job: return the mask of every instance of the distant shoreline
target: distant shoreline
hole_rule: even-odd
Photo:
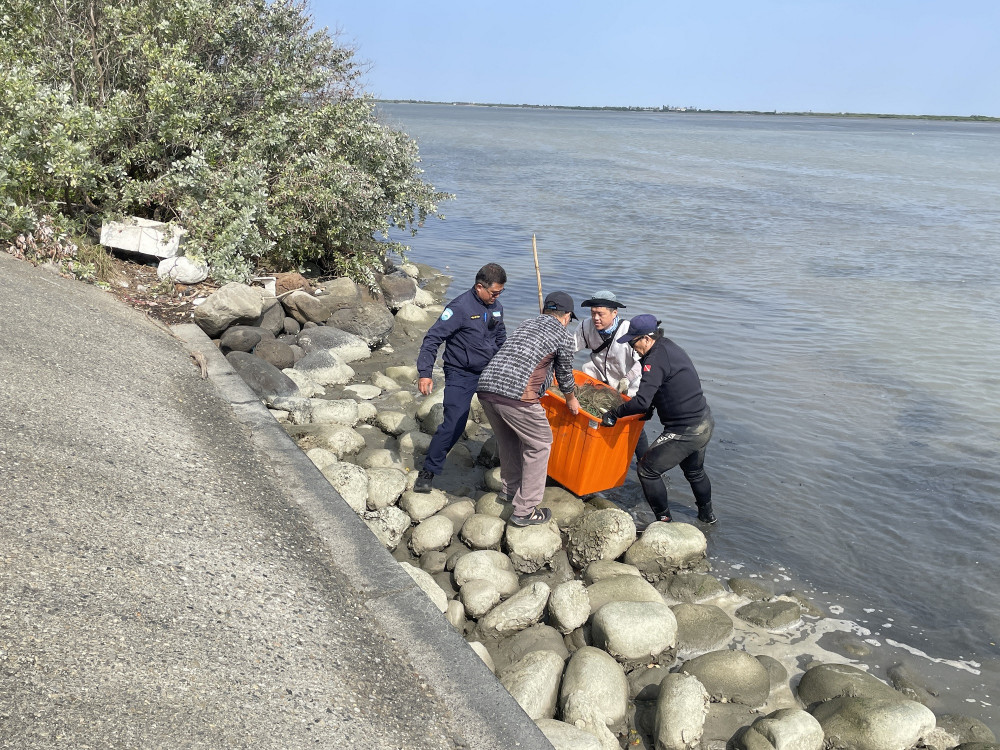
[[[583,111],[637,112],[661,114],[706,114],[813,117],[822,118],[853,118],[950,121],[959,122],[1000,122],[1000,117],[980,116],[903,114],[830,112],[818,112],[731,110],[718,110],[677,107],[586,106],[468,102],[460,101],[444,102],[420,100],[376,99],[377,103],[400,104],[424,104],[481,107],[537,109]]]

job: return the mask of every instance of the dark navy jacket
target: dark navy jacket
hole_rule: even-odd
[[[445,366],[456,368],[479,375],[506,340],[507,336],[503,320],[503,309],[499,302],[495,301],[488,305],[481,301],[471,288],[451,301],[424,337],[417,360],[417,367],[420,378],[430,378],[438,350],[442,342],[446,343],[443,361]]]
[[[639,388],[635,396],[611,412],[617,417],[647,412],[655,409],[659,418],[665,428],[689,426],[700,422],[707,408],[707,402],[703,393],[700,379],[691,360],[681,347],[668,338],[659,338],[645,356],[641,358],[642,372]]]

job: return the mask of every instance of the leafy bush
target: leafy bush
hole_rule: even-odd
[[[186,252],[206,260],[218,280],[245,279],[259,269],[281,270],[309,263],[368,282],[388,250],[402,252],[406,248],[388,241],[390,227],[415,231],[446,197],[421,179],[416,143],[379,120],[373,100],[359,92],[359,70],[350,50],[325,31],[314,30],[304,4],[278,0],[180,0],[170,3],[142,0],[123,4],[109,0],[69,0],[40,4],[25,0],[9,0],[0,15],[0,139],[0,229],[9,237],[34,230],[41,215],[60,215],[94,231],[102,219],[133,215],[181,224],[187,229]]]

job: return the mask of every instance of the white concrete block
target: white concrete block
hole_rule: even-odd
[[[171,258],[179,255],[179,248],[186,230],[160,222],[133,217],[124,222],[103,222],[101,232],[100,243],[105,246],[162,258]]]

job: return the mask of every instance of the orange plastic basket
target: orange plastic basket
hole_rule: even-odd
[[[553,440],[548,465],[548,476],[576,495],[581,496],[621,486],[625,481],[630,463],[644,425],[641,415],[632,415],[619,419],[614,427],[601,427],[600,418],[582,410],[575,416],[570,413],[563,397],[548,390],[540,399],[553,433]],[[601,384],[598,380],[574,369],[575,384]]]

